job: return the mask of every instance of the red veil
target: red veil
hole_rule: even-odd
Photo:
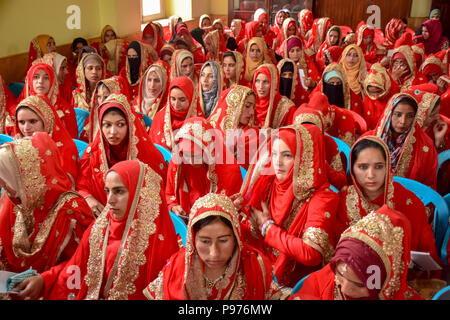
[[[245,240],[263,250],[270,257],[274,266],[275,275],[280,285],[294,286],[296,282],[309,273],[318,269],[322,262],[327,262],[332,256],[334,252],[332,240],[332,227],[338,202],[338,197],[329,187],[326,175],[325,165],[325,151],[322,135],[317,127],[300,125],[296,127],[285,127],[275,131],[265,144],[261,144],[258,161],[250,166],[242,187],[241,192],[244,199],[243,207],[247,211],[249,205],[261,211],[261,201],[267,202],[274,224],[270,226],[263,240],[258,232],[250,222],[245,222]],[[289,148],[294,156],[294,163],[285,179],[281,181],[277,180],[271,159],[271,151],[272,141],[275,136],[279,137]]]
[[[369,276],[363,269],[367,269],[367,263],[378,266],[380,271],[380,275],[383,279],[379,291],[373,288],[369,289],[369,299],[392,300],[422,299],[413,290],[408,287],[407,280],[408,267],[410,260],[410,241],[411,225],[403,214],[384,205],[376,211],[369,214],[344,232],[336,248],[336,254],[329,264],[319,271],[312,274],[307,278],[299,292],[289,298],[293,300],[300,299],[340,300],[347,299],[340,290],[340,284],[335,274],[337,263],[343,261],[355,269],[362,282]]]
[[[339,149],[333,137],[325,133],[325,129],[324,120],[320,111],[316,110],[307,104],[303,104],[298,108],[294,114],[293,126],[296,126],[304,124],[313,124],[319,128],[323,135],[326,158],[326,162],[325,164],[327,173],[327,177],[330,183],[339,190],[347,184],[346,170],[345,172]]]
[[[139,161],[126,160],[115,165],[107,172],[113,171],[118,174],[129,193],[127,208],[127,212],[122,219],[115,219],[108,206],[86,231],[77,250],[59,275],[53,270],[42,275],[45,281],[45,289],[44,298],[51,299],[80,299],[95,300],[99,299],[120,300],[137,300],[144,299],[143,290],[147,284],[156,277],[168,258],[177,251],[178,247],[174,228],[163,196],[164,184],[161,176],[147,165]],[[80,287],[66,286],[72,273],[69,268],[78,266],[82,281]]]
[[[2,179],[9,184],[16,185],[17,199],[12,197],[8,194],[3,194],[0,215],[0,269],[15,272],[23,272],[31,267],[39,273],[43,272],[56,265],[69,259],[74,253],[85,230],[94,219],[87,204],[81,196],[72,190],[72,184],[62,167],[59,160],[59,152],[56,144],[47,133],[37,132],[29,139],[20,139],[4,144],[0,148],[0,161]]]
[[[270,85],[270,93],[265,97],[261,97],[257,96],[257,100],[255,110],[256,121],[255,124],[265,128],[277,128],[282,126],[289,125],[292,121],[292,117],[295,110],[295,104],[289,99],[279,94],[279,73],[277,67],[272,64],[263,64],[256,69],[253,78],[253,89],[256,93],[255,85],[255,81],[258,75],[262,72],[269,79]]]
[[[53,67],[47,63],[41,62],[37,63],[33,64],[27,73],[24,89],[19,97],[19,101],[31,95],[37,95],[33,86],[33,80],[35,75],[38,70],[44,70],[49,77],[50,85],[49,91],[47,92],[46,96],[53,107],[56,111],[64,126],[73,139],[78,137],[78,131],[77,127],[76,116],[72,106],[65,100],[61,98],[59,91],[59,87]]]
[[[24,106],[32,110],[36,114],[37,114],[44,124],[44,131],[49,134],[52,139],[56,144],[59,151],[59,156],[63,170],[69,175],[73,183],[75,182],[78,176],[79,153],[73,140],[69,133],[65,128],[56,111],[51,105],[47,97],[42,95],[36,96],[32,95],[27,98],[19,102],[16,109],[16,113],[20,107]],[[22,137],[21,131],[20,131],[16,114],[15,130],[15,135]]]
[[[374,210],[378,209],[384,205],[403,213],[409,219],[412,229],[410,241],[411,241],[411,250],[418,251],[429,252],[435,261],[441,261],[437,252],[432,229],[428,221],[427,213],[422,202],[418,197],[398,183],[393,181],[393,174],[390,163],[391,163],[389,148],[379,137],[373,136],[363,136],[354,145],[362,140],[369,140],[378,144],[382,147],[386,156],[386,175],[384,183],[384,192],[378,197],[371,201],[367,199],[362,188],[358,183],[352,169],[354,164],[350,158],[350,173],[353,184],[341,190],[339,195],[341,199],[337,215],[336,232],[334,233],[338,238],[344,230],[358,221]],[[353,154],[353,147],[350,153]]]
[[[180,128],[188,118],[198,116],[202,116],[203,114],[197,102],[198,98],[194,91],[194,87],[192,81],[188,78],[183,76],[173,79],[170,83],[168,93],[170,95],[171,90],[176,87],[182,90],[189,100],[190,106],[186,111],[176,111],[172,106],[169,98],[165,107],[156,113],[151,126],[149,134],[153,142],[169,149],[171,151],[174,146],[174,131]]]
[[[91,131],[91,135],[94,139],[87,148],[83,156],[80,161],[80,173],[77,183],[77,190],[85,197],[91,195],[98,201],[104,205],[106,204],[106,194],[104,191],[104,181],[107,171],[116,163],[126,160],[139,160],[149,166],[165,180],[167,172],[167,168],[163,157],[153,144],[152,140],[148,135],[138,117],[132,111],[125,96],[120,94],[111,94],[98,108],[92,111],[90,117]],[[128,131],[127,136],[119,146],[111,146],[100,129],[101,128],[102,116],[109,108],[119,108],[125,115],[128,127]]]
[[[239,216],[232,202],[228,197],[218,194],[207,194],[197,200],[193,206],[188,226],[187,241],[187,246],[172,256],[154,281],[149,284],[143,292],[148,299],[163,300],[257,300],[279,299],[280,293],[273,282],[272,273],[272,267],[270,261],[256,249],[247,244],[241,234]],[[193,227],[198,221],[211,216],[224,218],[231,223],[236,243],[235,249],[223,278],[208,293],[203,276],[203,263],[196,252],[195,245],[195,236]]]
[[[405,138],[398,156],[394,170],[394,175],[407,178],[418,181],[435,189],[436,185],[437,157],[437,152],[433,142],[422,129],[418,123],[419,113],[418,109],[410,129]],[[421,93],[420,92],[412,94],[401,93],[393,95],[387,104],[383,117],[380,120],[375,130],[366,133],[374,135],[382,138],[385,143],[391,138],[391,116],[394,109],[401,98],[408,97],[416,100],[415,96]]]
[[[206,119],[197,117],[193,117],[185,121],[183,125],[175,136],[174,141],[176,149],[169,165],[166,189],[166,197],[169,209],[176,205],[181,205],[184,211],[188,214],[192,206],[197,199],[207,193],[221,193],[230,196],[238,193],[242,182],[242,177],[239,166],[234,157],[226,148],[223,141],[222,133],[213,129]],[[192,153],[201,154],[202,162],[200,166],[194,166],[191,164],[185,164],[181,156],[186,150]]]

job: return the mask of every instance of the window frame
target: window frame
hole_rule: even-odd
[[[143,1],[145,0],[141,0],[140,3],[140,7],[141,23],[144,24],[148,23],[153,20],[166,18],[165,17],[165,13],[166,9],[165,2],[167,1],[161,0],[149,0],[152,1],[159,1],[160,3],[160,13],[151,15],[144,16],[143,13]]]

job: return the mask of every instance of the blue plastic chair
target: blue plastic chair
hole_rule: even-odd
[[[242,179],[245,180],[245,175],[246,177],[247,171],[241,166],[240,165],[241,176],[242,174]]]
[[[296,284],[293,288],[291,292],[291,296],[292,295],[296,293],[302,288],[304,281],[308,278],[310,274],[308,274],[299,281]]]
[[[17,99],[23,90],[25,83],[21,82],[14,82],[7,86],[10,91],[14,94]]]
[[[335,187],[332,185],[330,185],[330,189],[336,193],[339,193],[339,190]]]
[[[450,149],[445,151],[444,151],[438,154],[438,168],[436,173],[438,174],[439,170],[444,162],[450,160]]]
[[[13,141],[13,137],[10,136],[6,134],[0,134],[0,145],[2,145],[4,143]]]
[[[143,120],[144,118],[145,125],[147,129],[151,127],[152,123],[152,119],[149,117],[145,115],[143,115]]]
[[[450,286],[447,286],[442,289],[433,296],[432,300],[450,300]]]
[[[172,155],[172,153],[166,148],[160,145],[155,143],[155,147],[160,151],[164,158],[164,159],[166,162],[170,162]]]
[[[181,218],[176,214],[171,211],[169,211],[171,218],[175,228],[176,234],[180,236],[183,242],[183,247],[187,246],[186,245],[187,228],[186,224],[183,220],[182,218]]]
[[[447,248],[443,245],[448,241],[449,217],[449,208],[443,197],[433,189],[423,184],[413,180],[401,177],[394,176],[394,181],[395,181],[401,184],[406,188],[411,191],[422,201],[425,206],[431,203],[435,206],[435,209],[433,225],[433,231],[437,250],[443,260],[444,264],[446,265]]]
[[[338,138],[332,136],[332,137],[335,141],[338,147],[339,151],[344,153],[347,159],[346,174],[347,175],[349,175],[350,169],[350,148],[345,142]]]
[[[79,158],[81,159],[83,155],[86,148],[87,148],[88,144],[87,142],[76,139],[73,139],[74,143],[75,142],[77,149],[79,153]]]
[[[74,109],[76,116],[78,131],[78,138],[80,138],[81,134],[84,129],[85,121],[89,116],[90,113],[86,110],[78,108],[74,108]]]

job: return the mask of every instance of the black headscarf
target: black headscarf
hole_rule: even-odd
[[[344,102],[343,84],[342,83],[338,85],[333,85],[323,81],[323,92],[328,98],[330,105],[334,105],[343,108],[345,107]]]
[[[135,50],[137,52],[138,56],[137,58],[129,58],[128,56],[128,61],[130,69],[130,79],[132,84],[136,83],[139,79],[140,74],[141,56],[141,48],[139,42],[135,41],[132,41],[129,45],[127,49],[127,53],[130,48],[131,48]]]
[[[279,90],[280,94],[289,98],[291,97],[292,85],[293,79],[291,78],[287,78],[281,77],[281,74],[285,72],[294,72],[294,67],[292,63],[290,62],[286,62],[281,69],[280,76]]]

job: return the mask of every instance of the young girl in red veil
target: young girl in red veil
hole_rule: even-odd
[[[218,194],[207,194],[196,201],[193,205],[188,225],[187,242],[186,247],[174,254],[160,272],[157,278],[144,289],[144,295],[150,300],[275,300],[280,298],[281,294],[272,277],[272,266],[268,258],[259,251],[247,244],[242,236],[238,214],[232,202],[228,197]],[[225,252],[220,257],[220,262],[214,264],[209,262],[211,258],[205,251],[210,245],[202,243],[202,239],[207,236],[212,237],[211,242],[219,242]],[[212,233],[207,230],[213,227],[221,233]]]
[[[46,132],[39,132],[28,138],[15,140],[4,144],[0,147],[0,186],[3,192],[0,213],[0,269],[17,273],[23,272],[31,268],[40,273],[45,271],[56,265],[63,265],[72,257],[84,232],[94,218],[88,206],[82,197],[72,189],[72,183],[62,167],[59,157],[59,150],[52,138]]]
[[[288,298],[291,300],[423,300],[414,290],[408,287],[407,280],[408,267],[410,260],[410,235],[411,225],[403,214],[384,205],[384,206],[366,216],[343,233],[337,246],[335,255],[327,265],[320,270],[311,274],[304,282],[299,292]],[[374,270],[379,270],[380,279],[375,286],[368,286],[368,283],[374,283],[370,279],[374,272],[366,273],[370,266]],[[386,250],[391,247],[394,250]]]
[[[127,160],[138,160],[148,165],[165,180],[167,168],[162,154],[157,150],[138,117],[132,110],[125,96],[113,93],[90,114],[90,136],[94,138],[87,148],[80,161],[80,174],[75,188],[83,195],[96,216],[100,214],[106,204],[107,196],[104,190],[105,175],[112,166],[119,162]]]
[[[175,231],[163,195],[164,186],[161,176],[150,167],[139,161],[127,160],[116,164],[109,169],[106,175],[105,186],[109,204],[85,232],[77,249],[66,265],[58,266],[22,282],[19,288],[25,289],[19,296],[30,299],[42,298],[52,300],[145,300],[143,291],[147,284],[155,278],[170,256],[178,250]],[[69,286],[75,265],[81,280],[79,286]]]
[[[331,190],[326,176],[325,163],[325,151],[322,135],[317,127],[300,125],[296,127],[285,127],[275,131],[267,141],[267,145],[261,145],[258,161],[250,166],[241,190],[243,214],[248,220],[243,221],[244,239],[267,254],[274,265],[274,272],[279,284],[283,286],[293,287],[302,277],[318,269],[332,257],[334,250],[332,228],[338,203],[338,195]]]

